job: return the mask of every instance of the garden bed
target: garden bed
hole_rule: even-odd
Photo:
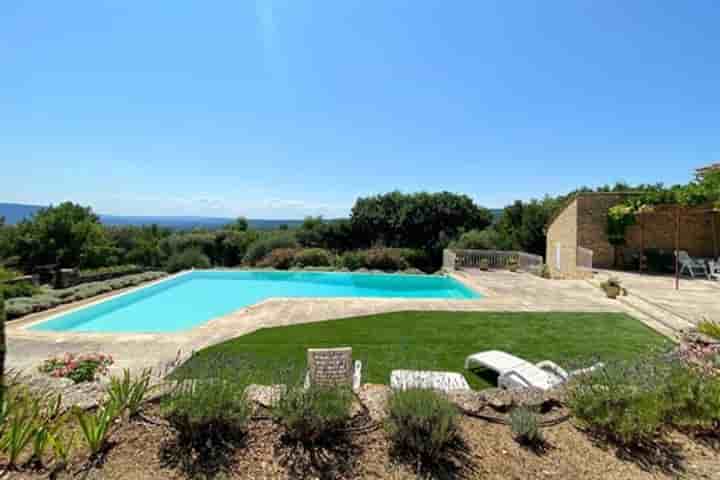
[[[189,470],[199,474],[204,471],[210,473],[223,472],[216,478],[374,478],[415,479],[412,468],[391,455],[390,443],[383,429],[355,434],[330,448],[309,452],[284,441],[282,428],[272,422],[259,420],[250,422],[244,446],[231,451],[214,463],[186,462],[174,446],[174,433],[160,418],[158,406],[151,406],[145,413],[146,419],[128,423],[115,432],[102,464],[89,472],[88,479],[177,479],[192,478]],[[509,427],[466,417],[460,423],[461,433],[466,442],[464,453],[459,454],[464,460],[456,464],[454,474],[459,478],[586,479],[667,479],[676,477],[657,471],[645,471],[632,461],[620,459],[615,448],[598,445],[569,422],[544,430],[549,447],[545,454],[537,454],[517,443],[512,437]],[[672,440],[687,461],[687,478],[713,478],[717,452],[680,434],[674,434]],[[31,479],[46,479],[48,472],[15,472],[10,478]],[[72,474],[81,470],[85,458],[78,458],[68,471],[57,478],[76,478]]]

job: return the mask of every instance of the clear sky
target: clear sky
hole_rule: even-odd
[[[635,0],[499,1],[384,0],[82,1],[1,1],[0,8],[0,200],[44,204],[69,199],[92,205],[98,212],[114,214],[245,216],[256,218],[300,218],[307,214],[346,215],[357,196],[388,191],[446,190],[465,193],[487,207],[501,207],[513,200],[566,192],[582,184],[595,185],[613,181],[674,183],[688,180],[694,167],[720,160],[720,2],[716,0],[680,1]]]

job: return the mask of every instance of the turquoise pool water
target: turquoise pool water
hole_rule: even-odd
[[[51,331],[112,332],[174,332],[192,328],[209,320],[272,297],[357,297],[469,299],[482,297],[450,277],[389,274],[324,273],[316,272],[256,272],[194,271],[137,291],[117,297],[82,309],[67,313],[31,327],[32,330]]]

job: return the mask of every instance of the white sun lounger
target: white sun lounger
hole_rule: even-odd
[[[545,361],[535,364],[501,351],[485,351],[468,356],[465,361],[465,368],[470,369],[480,367],[489,369],[499,373],[498,386],[502,388],[526,388],[530,387],[545,390],[551,389],[565,382],[572,376],[590,372],[604,365],[600,363],[590,368],[579,370],[569,373],[553,362]]]

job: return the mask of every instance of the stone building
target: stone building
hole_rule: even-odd
[[[547,242],[546,261],[554,278],[585,278],[592,275],[591,268],[637,268],[640,253],[651,249],[667,256],[674,252],[676,237],[676,207],[671,205],[655,207],[653,211],[639,216],[636,224],[627,228],[624,246],[614,246],[609,242],[607,232],[607,215],[610,208],[627,200],[634,193],[578,193],[552,218],[547,227]],[[709,208],[699,207],[680,215],[679,241],[680,249],[696,257],[717,258],[720,241],[715,215]]]

